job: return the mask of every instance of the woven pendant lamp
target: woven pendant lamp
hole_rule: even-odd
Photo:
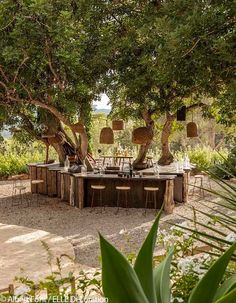
[[[182,106],[178,111],[177,109],[177,121],[186,121],[186,106]]]
[[[106,127],[102,128],[102,129],[100,133],[100,144],[114,144],[114,135],[113,130],[109,127]]]
[[[116,131],[123,130],[124,128],[124,121],[122,120],[113,120],[112,123],[112,129]]]
[[[189,122],[187,125],[187,137],[191,138],[198,137],[198,130],[197,125],[194,121],[193,123],[193,111],[192,113],[192,122]]]
[[[197,126],[195,122],[189,122],[187,125],[187,137],[191,138],[196,137],[198,137],[198,131]]]
[[[132,133],[132,143],[137,144],[138,144],[142,145],[148,143],[151,139],[152,141],[152,131],[147,127],[141,127],[134,129]]]

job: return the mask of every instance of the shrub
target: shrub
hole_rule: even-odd
[[[45,148],[43,144],[36,142],[30,145],[22,144],[18,143],[12,139],[3,141],[0,145],[0,178],[9,176],[14,174],[27,173],[27,163],[42,162],[45,160]],[[51,157],[55,159],[58,157],[55,152],[51,151]]]

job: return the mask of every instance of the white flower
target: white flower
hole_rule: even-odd
[[[119,232],[120,235],[128,233],[127,232],[127,230],[125,229],[121,229]]]
[[[14,292],[15,297],[16,296],[20,296],[26,294],[29,290],[30,292],[30,288],[27,286],[23,285],[18,287],[17,287]]]
[[[236,233],[232,232],[226,236],[225,239],[227,241],[232,242],[236,241]]]

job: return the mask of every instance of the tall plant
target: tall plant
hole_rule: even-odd
[[[153,255],[161,212],[160,211],[138,254],[133,268],[125,257],[111,244],[100,234],[100,240],[102,259],[102,279],[104,295],[107,297],[110,303],[171,303],[171,296],[170,269],[173,249],[170,250],[165,258],[157,267],[153,268]],[[220,285],[229,261],[236,248],[236,241],[209,269],[193,290],[190,296],[188,303],[197,303],[201,302],[208,303],[231,303],[235,302],[236,290],[236,276],[233,276],[221,285]]]

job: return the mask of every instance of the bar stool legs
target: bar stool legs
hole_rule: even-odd
[[[146,192],[145,205],[145,210],[144,214],[146,217],[146,214],[149,202],[150,203],[154,203],[154,207],[156,211],[157,209],[157,193],[159,189],[158,187],[144,187],[144,191]],[[151,199],[150,195],[152,194],[153,196],[151,201]]]
[[[102,189],[103,191],[106,187],[102,185],[91,185],[92,193],[91,209],[91,213],[93,211],[94,205],[95,196],[95,192],[98,191],[99,197],[98,195],[99,206],[103,207],[104,211],[105,211],[105,204],[103,203],[102,196]]]
[[[199,182],[199,194],[202,198],[203,197],[205,196],[204,189],[203,185],[204,175],[195,175],[194,178],[194,182],[191,195],[193,196],[195,192],[195,188],[197,187],[198,180]]]
[[[128,194],[130,190],[130,187],[128,186],[116,186],[117,194],[117,209],[115,213],[116,214],[118,214],[121,202],[122,202],[122,193],[123,195],[123,201],[125,204],[126,211],[128,214]]]

